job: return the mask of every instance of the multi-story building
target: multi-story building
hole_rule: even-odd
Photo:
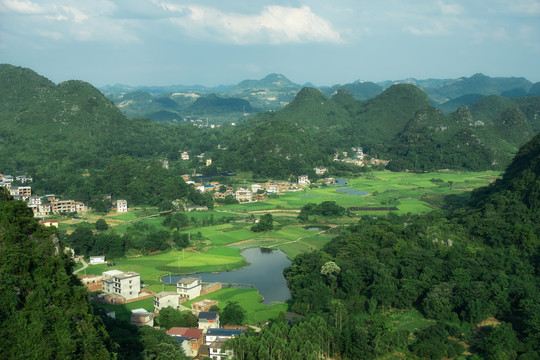
[[[37,213],[34,214],[34,216],[39,217],[49,216],[50,215],[52,211],[51,208],[51,204],[38,204],[37,207]]]
[[[198,327],[199,329],[203,329],[205,332],[209,329],[218,329],[220,326],[219,317],[219,313],[217,312],[199,312],[197,318],[198,316]]]
[[[26,200],[31,197],[31,187],[29,186],[12,186],[9,191],[10,191],[10,195],[15,196],[19,196],[24,200]]]
[[[267,183],[265,184],[266,192],[270,194],[271,193],[279,193],[279,185],[276,183]]]
[[[187,278],[181,278],[177,283],[177,292],[180,296],[180,301],[187,301],[194,298],[200,296],[202,288],[202,283],[201,278],[185,277]]]
[[[239,188],[235,193],[235,198],[238,202],[242,203],[243,202],[251,202],[252,198],[252,192],[246,188]]]
[[[181,345],[184,351],[187,356],[194,357],[198,355],[199,349],[204,343],[204,335],[202,329],[183,328],[177,327],[173,327],[167,330],[167,335],[171,336],[181,342]]]
[[[264,190],[264,186],[261,184],[256,183],[251,185],[251,190],[253,194],[255,194],[260,190]]]
[[[197,315],[201,312],[208,312],[212,306],[218,306],[218,302],[214,300],[204,299],[197,302],[192,303],[191,306],[192,312],[196,314]]]
[[[309,178],[308,180],[308,175],[301,175],[299,176],[298,177],[298,185],[305,186],[309,185],[310,183]]]
[[[128,211],[127,202],[126,200],[117,200],[116,205],[117,203],[117,212],[126,212]]]
[[[140,281],[140,274],[133,272],[124,272],[117,270],[111,270],[109,271],[103,272],[102,289],[105,293],[114,294],[121,296],[127,300],[130,300],[138,297],[141,290]]]
[[[167,307],[171,307],[175,309],[179,309],[179,305],[180,295],[176,292],[160,292],[154,296],[154,312],[157,313],[162,309]]]
[[[139,327],[146,326],[151,326],[151,328],[154,324],[154,313],[150,312],[149,312],[143,308],[138,308],[140,309],[133,309],[130,318],[131,324]]]
[[[51,201],[51,210],[54,214],[70,212],[76,212],[76,205],[75,201],[71,200],[59,200],[55,199],[54,201]]]

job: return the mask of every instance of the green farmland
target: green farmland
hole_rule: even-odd
[[[338,191],[340,187],[325,186],[296,192],[285,193],[276,198],[261,202],[220,206],[214,210],[188,213],[192,226],[181,230],[182,234],[189,233],[192,247],[184,251],[175,250],[173,245],[169,251],[148,255],[132,252],[133,256],[114,260],[115,266],[99,265],[90,266],[84,273],[97,274],[112,269],[139,272],[144,286],[153,291],[174,290],[173,286],[161,284],[160,278],[169,274],[178,275],[231,270],[246,266],[246,261],[240,254],[243,249],[254,247],[280,248],[291,259],[301,253],[313,251],[321,248],[340,232],[341,226],[356,222],[361,216],[385,214],[389,210],[365,211],[354,211],[344,218],[329,218],[315,217],[306,225],[296,219],[302,206],[308,203],[320,203],[324,201],[334,201],[343,207],[378,208],[396,207],[398,213],[425,213],[448,205],[447,199],[451,198],[455,201],[466,201],[472,189],[489,184],[497,178],[497,172],[466,173],[444,172],[419,174],[413,173],[393,173],[384,171],[372,173],[360,178],[349,179],[346,188],[366,192],[365,196],[351,195]],[[217,300],[222,308],[228,301],[237,301],[247,310],[249,323],[255,324],[274,317],[281,311],[287,311],[287,304],[265,305],[261,303],[262,298],[255,289],[226,288],[204,297]],[[161,224],[163,219],[156,210],[143,208],[124,214],[110,214],[104,218],[112,226],[110,230],[122,235],[129,225],[139,221],[159,229],[169,230]],[[273,214],[274,227],[272,231],[256,233],[250,230],[253,224],[250,219],[257,218],[267,213]],[[151,302],[144,300],[118,308],[117,316],[126,316],[133,306],[151,309]],[[325,225],[325,230],[307,230],[308,224]],[[67,223],[60,219],[62,228],[73,228],[74,220]],[[87,227],[99,217],[86,217]],[[215,225],[200,227],[209,219],[213,219]]]

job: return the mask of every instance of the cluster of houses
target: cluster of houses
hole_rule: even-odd
[[[356,165],[362,167],[380,166],[381,165],[386,166],[389,162],[389,160],[382,160],[377,158],[371,157],[368,158],[367,154],[364,153],[362,147],[352,147],[353,155],[349,156],[348,152],[342,152],[343,157],[344,158],[340,159],[340,154],[336,153],[333,160]]]
[[[4,187],[8,189],[10,194],[14,200],[21,200],[27,202],[28,207],[32,209],[35,217],[45,217],[53,214],[72,213],[82,213],[88,210],[88,206],[82,202],[78,202],[73,200],[63,200],[59,199],[53,194],[42,196],[32,195],[32,189],[30,185],[14,186],[11,184],[15,181],[24,184],[28,182],[32,182],[32,177],[21,175],[14,177],[11,175],[6,175],[0,174],[0,187]],[[116,208],[117,212],[128,212],[127,200],[116,200]]]
[[[222,288],[222,283],[214,283],[206,284],[202,282],[201,278],[193,277],[184,277],[177,281],[176,285],[177,291],[161,292],[156,294],[141,287],[140,274],[133,272],[125,272],[117,270],[104,271],[101,275],[78,276],[83,284],[91,291],[102,291],[98,298],[102,302],[113,304],[123,304],[147,298],[153,297],[154,312],[143,309],[133,309],[130,318],[132,324],[138,326],[154,326],[154,317],[158,315],[161,310],[168,307],[179,309],[182,303],[218,290]],[[228,355],[223,348],[224,342],[232,337],[240,334],[246,330],[244,326],[230,326],[224,329],[220,323],[218,312],[210,311],[212,307],[218,305],[217,301],[206,299],[191,304],[191,310],[198,319],[198,328],[188,328],[174,327],[168,330],[167,334],[177,339],[187,355],[194,357],[198,355],[208,356],[213,359],[223,359]],[[108,316],[115,317],[115,313],[110,312]],[[95,261],[90,263],[100,263]]]
[[[216,182],[211,182],[207,186],[190,180],[190,175],[184,175],[183,177],[187,184],[192,184],[200,193],[209,192],[214,192],[214,199],[224,199],[229,196],[235,199],[240,203],[263,201],[268,199],[268,195],[279,194],[290,191],[301,191],[303,187],[308,186],[310,181],[307,175],[302,175],[298,177],[298,183],[284,182],[277,182],[255,183],[250,186],[243,186],[235,190],[232,186],[224,186],[224,191],[220,191],[222,185]]]

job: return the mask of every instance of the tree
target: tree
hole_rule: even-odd
[[[92,230],[84,227],[78,227],[69,237],[70,244],[72,249],[78,254],[88,255],[94,245],[94,242]]]
[[[110,227],[104,219],[98,219],[95,224],[95,227],[97,231],[104,231],[108,229]]]
[[[269,231],[273,229],[273,219],[272,215],[268,213],[268,214],[263,215],[260,219],[259,223],[251,227],[251,231],[256,232],[260,232]]]
[[[220,323],[224,325],[239,325],[243,324],[246,312],[236,301],[231,301],[221,310],[220,315]]]
[[[161,327],[168,329],[172,327],[196,327],[198,322],[196,316],[189,311],[184,311],[182,312],[171,307],[167,307],[160,310],[158,318],[158,322]]]

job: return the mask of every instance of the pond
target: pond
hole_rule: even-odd
[[[164,277],[163,281],[169,283],[175,283],[183,277],[190,276],[194,276],[201,277],[203,282],[217,282],[237,284],[249,284],[254,286],[264,298],[263,303],[269,305],[275,302],[284,302],[290,298],[290,292],[286,285],[286,281],[283,275],[283,269],[290,266],[291,262],[281,250],[276,250],[265,248],[252,248],[242,251],[242,255],[250,265],[240,269],[232,271],[227,271],[216,273],[199,273],[191,275]]]
[[[330,185],[335,186],[347,186],[349,184],[347,180],[345,179],[340,178],[336,178],[334,183]]]
[[[336,190],[339,192],[344,193],[350,195],[365,196],[370,194],[367,192],[362,191],[354,189],[346,188],[341,188]]]

